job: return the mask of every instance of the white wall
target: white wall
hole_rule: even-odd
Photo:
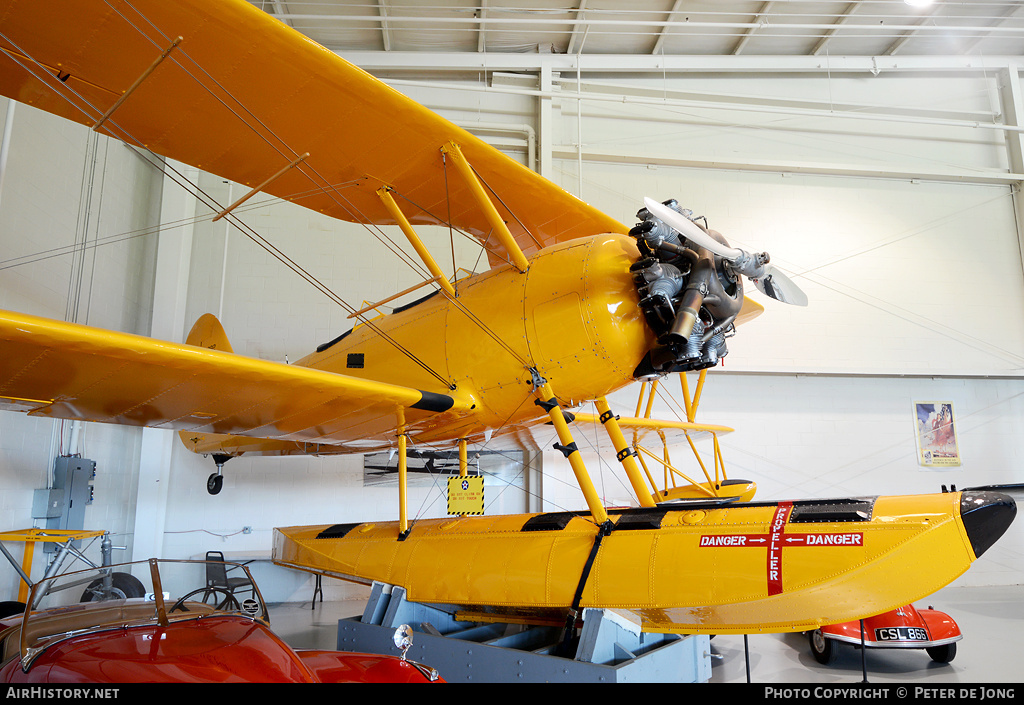
[[[742,328],[703,396],[699,418],[737,429],[721,440],[729,473],[757,481],[761,499],[932,492],[942,484],[964,486],[1017,481],[1021,450],[1012,440],[1023,418],[1021,361],[1024,356],[1024,277],[1009,185],[988,177],[1010,168],[1001,133],[917,124],[893,124],[681,105],[586,104],[578,116],[576,101],[402,85],[402,89],[463,123],[532,124],[542,153],[553,156],[552,178],[574,193],[580,184],[575,144],[582,145],[582,197],[630,225],[644,195],[679,198],[739,246],[770,250],[774,263],[796,276],[812,301],[805,310],[765,301],[766,315]],[[66,254],[7,267],[12,258],[71,244],[79,237],[127,236],[157,222],[161,186],[154,168],[118,144],[96,141],[84,130],[18,105],[9,170],[0,195],[0,307],[64,319],[78,259]],[[212,498],[204,484],[214,465],[174,442],[169,456],[160,555],[181,559],[208,551],[267,551],[273,526],[386,519],[396,515],[394,491],[362,487],[360,458],[238,458],[227,463],[224,492]],[[295,359],[350,327],[345,315],[237,230],[229,229],[200,206],[195,213],[181,341],[199,314],[220,311],[235,352],[272,360]],[[656,92],[735,95],[767,105],[883,104],[892,112],[945,117],[993,111],[998,102],[992,77],[979,73],[949,78],[784,76],[584,77]],[[298,207],[255,200],[244,206],[240,217],[353,305],[383,298],[419,280],[361,227],[327,221]],[[148,332],[151,313],[170,304],[148,298],[154,283],[156,236],[149,234],[86,251],[77,301],[80,321],[133,332]],[[98,461],[97,502],[87,510],[87,524],[125,535],[151,520],[151,506],[134,513],[142,443],[139,430],[94,427],[85,430],[82,453]],[[30,525],[31,490],[43,486],[56,448],[54,423],[0,413],[0,501],[5,529]],[[924,470],[916,464],[911,402],[949,399],[955,405],[963,464],[953,471]],[[961,580],[976,584],[1021,583],[1022,522]],[[540,482],[545,510],[583,507],[560,454],[547,452]],[[309,599],[307,578],[261,563],[256,570],[271,599]],[[600,491],[612,504],[629,500],[616,463],[587,456]],[[417,488],[408,501],[414,517],[443,514],[439,492]],[[204,174],[200,184],[224,204],[241,195],[241,189]],[[451,265],[448,232],[440,228],[424,234],[446,271]],[[507,492],[488,511],[525,511],[535,499]],[[490,136],[525,161],[526,142],[514,131]],[[457,265],[474,267],[478,251],[457,239]],[[635,389],[614,397],[619,412],[632,413]],[[353,591],[327,580],[329,598]],[[545,133],[537,115],[551,109],[552,127]],[[479,78],[460,77],[466,87],[484,88]],[[917,169],[917,184],[894,174]],[[98,155],[97,177],[91,175],[90,148]],[[810,163],[832,173],[805,173]],[[93,216],[82,226],[82,203]]]
[[[158,222],[160,176],[150,164],[120,144],[96,137],[87,130],[19,103],[14,110],[12,140],[0,202],[0,308],[147,335],[152,305],[152,275],[155,258],[155,238],[146,235]],[[48,487],[55,455],[71,452],[71,422],[30,418],[20,413],[0,414],[0,526],[4,531],[32,527],[32,490]],[[96,461],[95,500],[86,510],[87,528],[111,531],[114,544],[132,547],[141,429],[92,424],[83,427],[77,452]],[[18,578],[5,563],[0,565],[0,594],[6,599],[17,590]],[[45,568],[43,550],[36,550],[32,577],[37,579]],[[24,546],[8,543],[7,548],[20,560]],[[97,541],[86,552],[94,560],[100,559]],[[125,553],[115,553],[115,560],[125,560]]]

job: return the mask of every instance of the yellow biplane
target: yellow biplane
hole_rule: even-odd
[[[269,193],[347,222],[399,226],[429,270],[432,293],[385,316],[352,310],[362,323],[290,366],[236,355],[216,318],[201,317],[183,345],[0,311],[0,407],[40,416],[177,429],[187,447],[223,463],[236,455],[361,453],[394,448],[399,456],[399,519],[394,522],[282,528],[275,532],[274,559],[280,564],[366,583],[377,581],[405,587],[410,600],[454,606],[466,619],[514,613],[573,620],[582,606],[632,611],[648,632],[727,633],[805,630],[875,614],[913,602],[954,580],[1003,533],[1016,512],[1012,499],[990,492],[752,503],[753,484],[726,479],[718,461],[703,481],[654,483],[640,440],[716,435],[729,429],[696,423],[694,415],[704,372],[726,354],[725,339],[764,308],[743,295],[744,278],[780,302],[806,303],[800,291],[759,254],[730,248],[722,236],[697,224],[675,202],[646,201],[633,229],[617,222],[242,0],[3,0],[0,4],[0,94],[92,127],[97,132],[253,188],[237,203],[217,207],[221,218],[255,192]],[[404,507],[405,463],[409,447],[459,448],[464,472],[467,448],[509,440],[550,422],[586,499],[586,510],[532,515],[457,517],[410,522]],[[635,495],[636,508],[603,507],[573,437],[583,425],[605,428]],[[687,421],[657,421],[637,408],[634,418],[621,418],[608,406],[607,395],[639,380],[650,383],[679,373],[684,387]],[[416,233],[417,226],[441,224],[469,233],[487,253],[490,270],[450,282]],[[684,375],[692,370],[703,374],[692,397]],[[598,415],[568,411],[592,400]],[[209,488],[219,490],[219,469]]]

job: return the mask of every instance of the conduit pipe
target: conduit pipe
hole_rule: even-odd
[[[1024,126],[950,119],[831,111],[823,109],[791,108],[758,105],[748,106],[725,102],[690,101],[605,94],[599,95],[557,91],[545,91],[534,89],[503,87],[460,86],[455,84],[427,82],[420,82],[412,80],[387,80],[388,85],[404,85],[530,96],[536,97],[611,103],[622,105],[635,105],[672,108],[728,110],[744,112],[874,121],[979,129],[987,129],[1011,132],[1024,133]]]
[[[524,135],[527,148],[527,164],[531,170],[537,171],[537,141],[535,128],[528,124],[514,124],[495,122],[474,122],[462,124],[459,126],[471,133],[475,131],[520,134]]]
[[[2,140],[0,140],[0,197],[2,197],[3,185],[8,157],[12,133],[14,110],[16,101],[12,100],[8,100]]]

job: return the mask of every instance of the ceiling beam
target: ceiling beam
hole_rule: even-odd
[[[810,74],[855,74],[952,72],[973,73],[997,70],[1020,64],[1021,56],[902,56],[898,57],[834,56],[826,63],[822,57],[801,55],[780,56],[674,55],[651,55],[591,54],[575,55],[523,53],[410,52],[342,51],[340,56],[368,71],[464,72],[482,69],[490,71],[535,71],[545,67],[555,71],[576,73],[578,60],[583,72],[630,73],[688,73],[695,72],[737,74],[777,73]]]
[[[903,48],[909,40],[919,33],[917,29],[905,32],[892,44],[882,53],[886,56],[893,56]],[[920,18],[917,24],[923,26],[932,19],[937,11],[937,7]]]
[[[477,53],[484,53],[486,50],[486,39],[485,22],[487,11],[487,0],[479,0],[480,6],[477,11],[477,15],[481,20],[478,31]]]
[[[552,159],[576,161],[581,158],[585,161],[600,163],[624,164],[735,171],[767,172],[771,173],[840,176],[862,178],[889,179],[987,185],[1012,185],[1024,178],[1024,174],[993,170],[989,172],[968,170],[931,171],[919,169],[913,166],[901,167],[888,164],[879,166],[851,165],[794,161],[781,162],[762,160],[742,160],[686,158],[678,158],[663,154],[640,154],[584,148],[580,154],[575,145],[555,145],[552,149]]]
[[[1019,5],[1012,6],[1004,12],[1003,16],[994,24],[994,27],[1004,27],[1011,19],[1018,19],[1024,12],[1024,5]],[[974,51],[982,41],[992,35],[992,31],[987,31],[977,37],[970,43],[966,44],[961,53],[968,54]]]
[[[771,10],[774,3],[770,1],[764,2],[759,10],[755,15],[755,18],[760,19],[758,27],[751,27],[747,29],[743,36],[734,47],[731,53],[734,55],[739,55],[745,46],[753,36],[759,26],[767,25],[767,15]]]
[[[652,55],[663,53],[664,49],[663,45],[669,25],[665,25],[659,30],[658,37],[651,52]],[[679,10],[682,4],[682,0],[675,0],[673,5],[666,18],[667,22],[671,22],[674,16]]]
[[[579,5],[576,11],[576,20],[573,25],[569,41],[567,47],[566,54],[573,55],[581,52],[583,42],[586,32],[581,32],[580,23],[585,17],[587,0],[580,0]]]
[[[1024,132],[1024,127],[996,122],[992,119],[985,121],[977,119],[966,120],[927,114],[917,114],[885,110],[881,112],[867,112],[857,109],[850,111],[837,111],[831,103],[825,108],[815,108],[812,104],[767,98],[738,102],[735,96],[703,96],[698,99],[667,97],[660,92],[656,95],[631,94],[592,90],[591,83],[583,93],[571,90],[574,83],[570,78],[557,80],[562,89],[554,90],[555,79],[551,80],[552,88],[547,90],[531,88],[490,86],[485,88],[473,82],[451,83],[384,78],[385,82],[394,87],[407,86],[412,87],[470,91],[478,94],[483,93],[532,96],[548,102],[555,99],[576,100],[585,102],[644,107],[651,119],[657,119],[652,110],[667,108],[726,110],[748,113],[790,115],[802,117],[880,123],[897,123],[979,131],[990,131],[1016,133]],[[1018,75],[1018,68],[1003,68],[1010,75]],[[546,68],[540,74],[551,73]]]
[[[670,88],[662,84],[655,87],[634,82],[616,83],[605,81],[580,81],[571,75],[555,80],[565,95],[577,93],[608,98],[613,102],[627,103],[636,98],[654,99],[648,104],[657,105],[660,101],[668,106],[677,102],[681,105],[729,109],[739,107],[755,112],[760,108],[793,110],[793,114],[810,113],[837,115],[855,113],[861,116],[889,116],[896,119],[931,120],[935,124],[956,125],[966,127],[979,123],[998,123],[1003,113],[997,110],[935,109],[924,106],[897,106],[859,102],[837,102],[833,100],[815,100],[744,93],[721,93],[704,90],[692,91]],[[502,88],[505,82],[495,79],[491,88]],[[439,87],[446,84],[434,84]]]
[[[653,32],[678,25],[697,30],[743,30],[760,27],[759,21],[707,21],[690,19],[684,22],[676,22],[667,20],[637,19],[624,20],[611,18],[591,17],[586,22],[593,27],[617,29],[626,26],[633,28],[645,28]],[[917,30],[938,34],[990,32],[1012,38],[1024,36],[1024,28],[1011,26],[975,25],[922,26],[913,23],[911,19],[896,17],[893,24],[885,24],[883,29],[894,36],[901,32]],[[489,27],[514,26],[520,32],[524,27],[533,26],[547,31],[550,26],[563,26],[568,32],[578,20],[574,18],[545,17],[488,17],[484,21]],[[480,24],[481,18],[473,16],[432,16],[392,15],[390,20],[417,24],[423,27],[444,25],[445,29],[455,25]],[[285,13],[287,17],[297,20],[323,22],[351,23],[361,18],[344,15],[336,15]],[[836,27],[836,23],[808,22],[794,22],[786,25],[786,29],[828,32]],[[878,29],[878,25],[867,23],[853,25],[859,29]]]
[[[281,0],[271,0],[271,7],[274,9],[272,15],[285,24],[291,27],[293,25],[288,15],[283,8]]]
[[[383,48],[385,52],[391,52],[391,30],[390,30],[386,0],[378,0],[378,13],[381,19],[381,28],[383,44]]]
[[[836,21],[831,29],[827,30],[825,35],[815,46],[810,53],[813,55],[817,55],[823,52],[827,52],[827,47],[832,38],[836,35],[843,25],[853,14],[856,10],[858,6],[858,2],[852,2],[847,5],[842,14]]]

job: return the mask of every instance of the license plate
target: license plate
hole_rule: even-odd
[[[875,637],[876,641],[928,641],[929,637],[925,629],[916,627],[890,627],[875,629]]]

